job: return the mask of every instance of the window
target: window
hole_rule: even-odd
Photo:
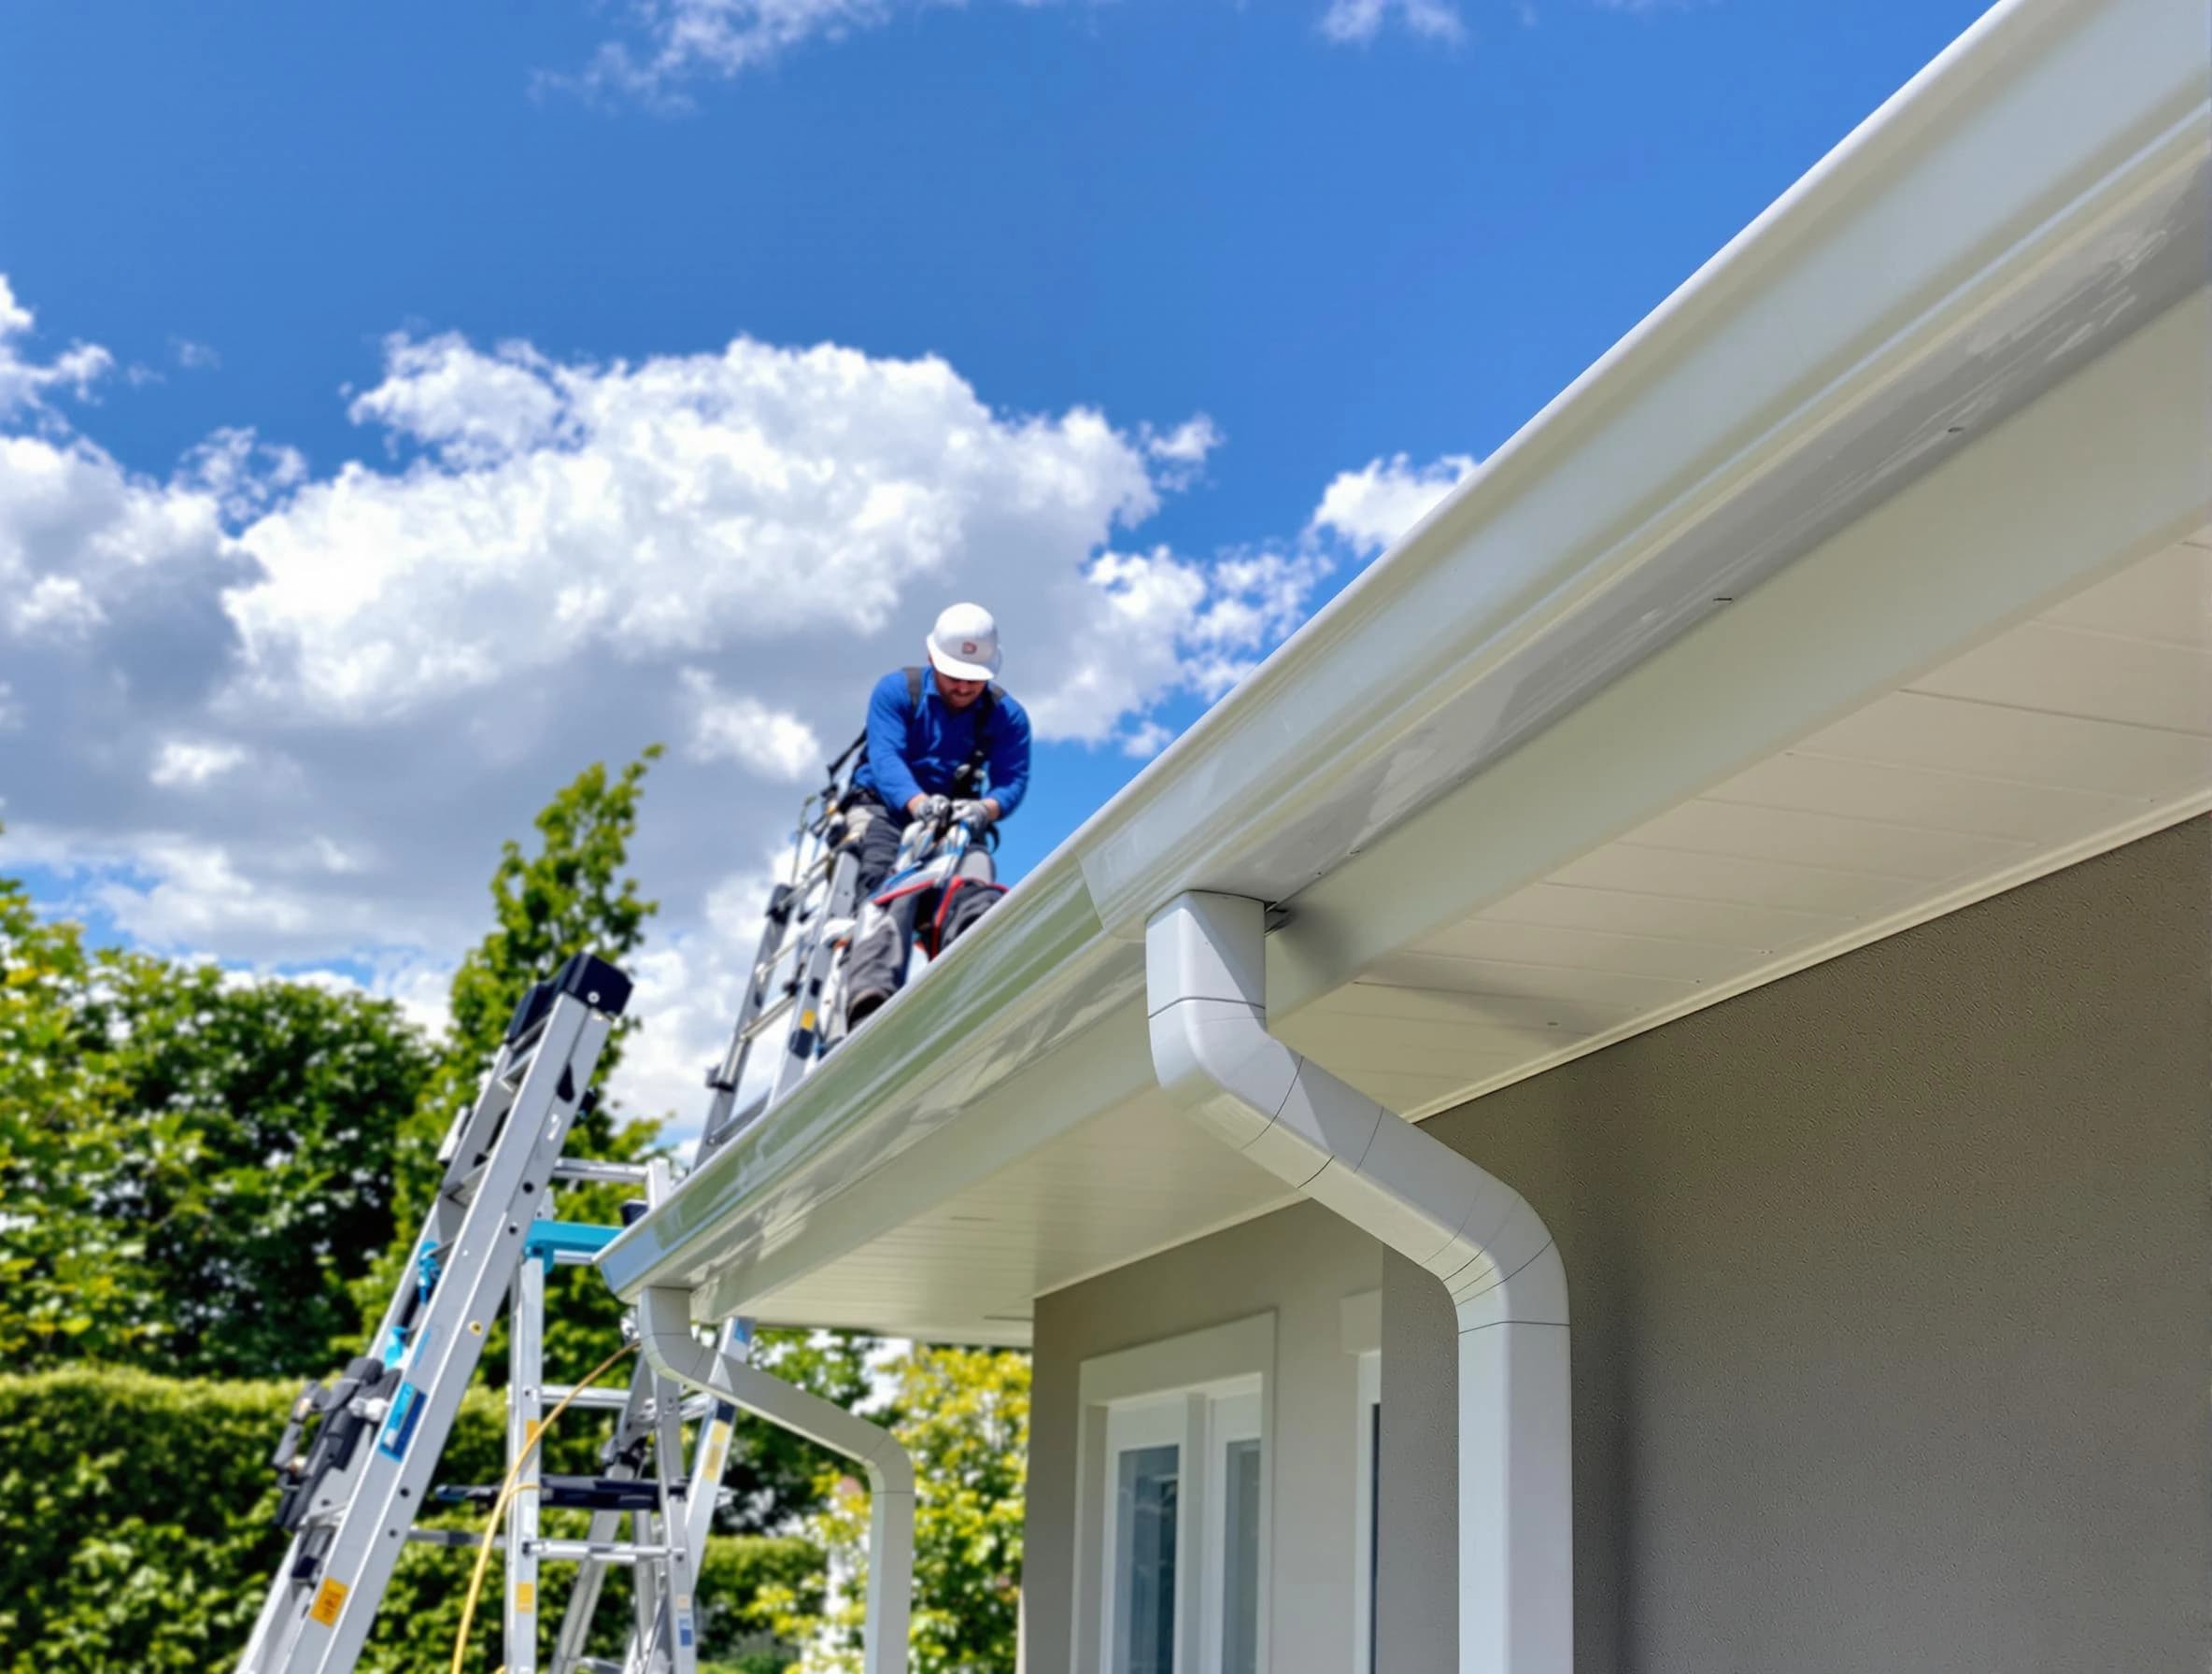
[[[1082,1376],[1087,1435],[1085,1500],[1099,1508],[1085,1521],[1098,1557],[1083,1562],[1085,1600],[1078,1610],[1076,1668],[1094,1674],[1260,1674],[1265,1667],[1269,1478],[1266,1415],[1272,1355],[1272,1316],[1086,1361]]]

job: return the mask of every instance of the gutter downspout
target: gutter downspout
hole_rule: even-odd
[[[1567,1290],[1562,1258],[1538,1214],[1519,1194],[1431,1136],[1288,1049],[1267,1032],[1263,903],[1232,896],[1195,892],[1179,895],[1147,922],[1146,961],[1151,1052],[1162,1090],[1212,1135],[1439,1277],[1455,1303],[1458,1339],[1458,1674],[1572,1674],[1571,1428]]]
[[[670,1287],[649,1287],[640,1294],[637,1315],[643,1353],[657,1372],[692,1389],[705,1392],[861,1464],[870,1484],[869,1576],[865,1610],[862,1674],[905,1674],[915,1550],[915,1480],[911,1459],[891,1432],[767,1372],[701,1343],[692,1332],[689,1293]]]

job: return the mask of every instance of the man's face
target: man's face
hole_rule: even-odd
[[[938,690],[948,706],[957,710],[966,708],[974,702],[985,691],[987,682],[976,680],[963,680],[951,677],[939,670],[932,669]]]

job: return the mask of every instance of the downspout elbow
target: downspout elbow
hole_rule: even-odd
[[[1150,921],[1146,945],[1150,1046],[1162,1091],[1210,1132],[1295,1188],[1336,1210],[1445,1282],[1465,1329],[1507,1320],[1567,1325],[1565,1270],[1543,1222],[1520,1193],[1269,1035],[1266,1017],[1263,909],[1256,901],[1195,892],[1179,897]]]
[[[872,1494],[913,1497],[916,1482],[911,1457],[890,1431],[758,1368],[721,1356],[693,1334],[688,1293],[666,1287],[649,1287],[640,1295],[637,1316],[642,1352],[655,1370],[685,1386],[715,1396],[853,1460],[866,1470]]]
[[[1192,892],[1171,901],[1146,926],[1147,999],[1151,1051],[1162,1090],[1207,1130],[1277,1177],[1421,1265],[1445,1284],[1455,1310],[1458,1355],[1459,1674],[1572,1674],[1573,1616],[1567,1296],[1563,1261],[1541,1219],[1518,1191],[1274,1039],[1267,1029],[1263,905],[1252,900]]]

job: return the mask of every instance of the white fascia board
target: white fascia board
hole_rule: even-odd
[[[2205,286],[2205,201],[2212,128],[2199,0],[2012,0],[1995,7],[1496,453],[1433,513],[1024,880],[985,921],[815,1074],[602,1255],[601,1270],[626,1298],[651,1283],[684,1285],[725,1313],[761,1290],[754,1266],[773,1241],[783,1281],[843,1255],[866,1218],[831,1236],[820,1207],[924,1142],[965,1143],[965,1113],[1008,1079],[1138,1000],[1143,922],[1161,902],[1193,887],[1297,904],[1270,986],[1290,1010],[1349,972],[1372,937],[1349,933],[1316,884],[1699,625],[1719,592],[1739,600],[1949,460],[1964,461],[2003,420]]]

